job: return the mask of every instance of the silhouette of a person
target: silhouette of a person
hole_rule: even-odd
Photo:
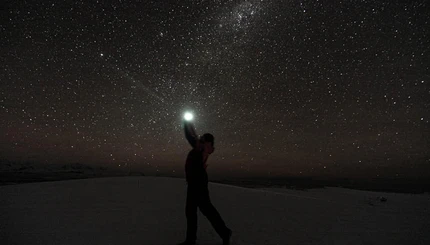
[[[193,148],[188,154],[186,161],[185,167],[187,186],[186,212],[187,226],[186,240],[178,245],[194,245],[196,240],[197,226],[197,207],[205,215],[223,241],[224,245],[229,245],[232,232],[225,224],[219,213],[210,201],[208,186],[208,176],[206,170],[207,164],[206,162],[210,154],[214,153],[214,138],[212,134],[207,133],[199,138],[196,134],[193,124],[188,121],[184,121],[185,134],[186,138]]]

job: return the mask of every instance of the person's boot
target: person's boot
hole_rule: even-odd
[[[178,244],[179,245],[196,245],[196,242],[194,241],[189,241],[187,240],[183,242]]]
[[[232,232],[229,228],[225,237],[223,237],[223,245],[230,245],[231,238],[232,234]]]

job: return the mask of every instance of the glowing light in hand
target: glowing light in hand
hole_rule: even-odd
[[[184,115],[184,119],[188,121],[191,121],[193,118],[193,114],[189,112],[186,112]]]

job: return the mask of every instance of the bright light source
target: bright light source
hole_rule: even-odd
[[[189,112],[186,112],[184,115],[184,119],[188,121],[191,121],[193,118],[193,114]]]

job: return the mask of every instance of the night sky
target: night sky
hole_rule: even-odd
[[[19,0],[0,3],[0,152],[2,160],[44,162],[52,164],[77,162],[81,163],[138,168],[145,172],[183,173],[186,156],[190,148],[184,136],[181,119],[185,111],[193,111],[198,135],[209,132],[215,136],[215,151],[208,161],[208,173],[243,176],[311,175],[387,177],[430,176],[430,22],[428,1],[351,0],[341,1],[294,0],[170,1],[25,1]]]

